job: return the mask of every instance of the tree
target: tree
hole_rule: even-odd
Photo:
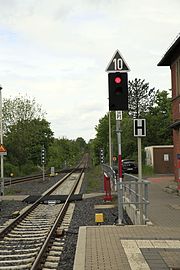
[[[67,160],[66,159],[70,157],[68,157],[69,151],[69,145],[68,147],[69,141],[67,139],[63,138],[61,139],[54,139],[54,141],[52,145],[50,146],[49,153],[49,159],[48,166],[51,167],[55,167],[56,169],[60,169],[64,167],[67,162]]]
[[[165,91],[157,91],[155,98],[154,106],[150,108],[148,112],[143,114],[145,115],[144,116],[147,120],[147,137],[143,140],[146,145],[163,145],[172,144],[172,129],[169,127],[172,121],[171,103],[171,99],[172,98],[168,97],[168,92],[164,90]]]
[[[84,153],[84,151],[86,148],[86,143],[84,139],[80,137],[75,140],[67,140],[69,139],[62,137],[64,138],[59,139],[55,139],[53,143],[50,148],[49,155],[49,161],[48,165],[49,167],[54,166],[57,170],[59,167],[59,169],[76,165],[81,158]]]
[[[75,142],[79,152],[82,154],[86,151],[87,145],[85,141],[82,137],[78,137]]]
[[[141,116],[147,120],[147,136],[142,140],[143,144],[142,148],[149,145],[155,145],[172,144],[172,130],[168,127],[171,123],[172,119],[171,114],[171,98],[169,98],[167,91],[158,91],[154,94],[154,87],[150,92],[149,96],[150,98],[148,102],[148,94],[147,96],[147,100],[145,103],[145,96],[140,95],[137,93],[139,102],[141,96],[143,101],[139,103],[136,107],[130,100],[131,111],[126,113],[126,112],[123,113],[123,117],[121,123],[122,136],[121,137],[122,154],[122,158],[130,158],[137,159],[137,141],[133,134],[133,117]],[[91,141],[90,146],[94,164],[100,164],[100,148],[103,148],[105,156],[105,162],[108,163],[109,159],[109,124],[108,113],[102,118],[100,119],[98,124],[95,129],[97,133],[95,139]],[[111,113],[111,123],[112,137],[113,155],[119,154],[118,153],[116,127],[115,113]],[[146,91],[144,92],[148,93],[148,84],[145,84]],[[136,79],[135,81],[141,83],[141,86],[144,82]],[[135,108],[138,108],[138,112],[136,112]],[[134,111],[132,110],[134,105]]]
[[[35,102],[35,99],[30,100],[27,97],[19,96],[13,99],[9,98],[5,98],[3,101],[3,127],[4,133],[8,132],[10,126],[14,126],[15,125],[19,122],[27,120],[28,121],[30,121],[34,119],[43,119],[45,114],[42,110],[40,105]]]
[[[31,173],[34,168],[38,169],[36,168],[38,163],[40,166],[41,150],[42,145],[44,145],[48,154],[49,145],[52,143],[53,137],[53,133],[50,128],[49,124],[44,118],[44,114],[45,114],[42,110],[40,105],[36,104],[35,99],[31,100],[26,97],[19,96],[12,99],[4,99],[3,106],[3,121],[4,139],[4,143],[8,150],[8,154],[6,158],[6,164],[9,169],[13,166],[17,168],[16,170],[19,174],[28,173],[28,169]],[[7,175],[9,172],[7,168]],[[6,174],[6,167],[5,172]]]
[[[145,80],[143,80],[135,78],[135,80],[129,81],[128,89],[129,93],[128,97],[129,99],[129,114],[134,118],[139,118],[143,112],[146,112],[153,105],[155,96],[155,88],[149,88],[149,83],[145,83]]]
[[[122,136],[122,155],[123,159],[127,158],[132,159],[137,159],[137,140],[133,135],[133,121],[132,117],[127,114],[129,113],[123,113],[123,118],[121,122]]]
[[[99,164],[100,162],[100,149],[103,149],[104,151],[104,153],[105,161],[108,162],[108,139],[109,137],[108,132],[109,128],[109,123],[108,119],[109,117],[107,113],[103,118],[100,119],[98,124],[95,128],[96,132],[96,138],[95,138],[93,146],[94,146],[94,162],[95,164]]]
[[[36,167],[41,164],[41,149],[44,144],[48,158],[48,149],[53,140],[53,133],[50,128],[49,123],[44,119],[41,120],[37,119],[31,120],[22,120],[11,126],[7,129],[9,130],[4,138],[4,142],[8,150],[7,161],[15,166],[17,166],[22,174],[23,172],[22,168],[28,164],[32,166]]]

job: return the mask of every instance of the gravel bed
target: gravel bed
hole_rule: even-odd
[[[40,195],[56,183],[61,178],[65,175],[63,174],[55,177],[46,178],[44,182],[42,179],[38,180],[34,180],[26,183],[21,183],[5,187],[5,195],[12,195],[10,196],[17,195]],[[7,220],[8,220],[15,211],[19,211],[28,205],[24,202],[23,201],[9,200],[2,200],[4,201],[0,201],[0,225],[1,225]]]
[[[78,231],[80,226],[91,226],[96,225],[95,220],[95,213],[99,212],[104,214],[104,225],[112,225],[117,222],[118,212],[117,207],[97,210],[93,207],[96,205],[103,205],[103,196],[98,197],[90,198],[75,202],[75,209],[73,217],[67,233],[66,234],[66,241],[62,255],[62,258],[58,268],[60,270],[72,270],[73,268],[74,258],[75,254],[78,235]],[[6,188],[5,193],[9,193],[12,192],[17,195],[39,195],[56,183],[59,180],[60,176],[47,179],[43,182],[42,180],[35,180],[31,182],[24,184],[23,183],[19,184]],[[27,203],[19,201],[1,201],[0,204],[1,211],[0,212],[0,225],[4,223],[11,215],[14,211],[19,210],[28,205]],[[99,190],[94,192],[103,192],[103,180],[102,176],[101,179],[97,179],[97,181],[100,181],[100,186]],[[86,193],[86,176],[81,189],[81,193]]]
[[[67,234],[66,235],[66,240],[63,252],[61,258],[60,264],[58,268],[60,270],[72,270],[73,268],[74,258],[75,254],[78,235],[78,231],[80,226],[92,226],[97,225],[95,222],[95,213],[99,212],[104,214],[105,220],[104,224],[107,225],[111,225],[115,223],[117,219],[117,208],[105,209],[100,209],[100,211],[94,209],[94,205],[103,204],[103,198],[101,197],[95,197],[97,198],[85,199],[86,200],[76,202],[75,211]]]

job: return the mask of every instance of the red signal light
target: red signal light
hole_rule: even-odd
[[[114,79],[117,84],[121,83],[122,79],[118,76],[119,77],[115,77],[115,79]]]

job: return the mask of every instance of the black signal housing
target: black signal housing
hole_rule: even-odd
[[[109,95],[109,111],[114,111],[121,110],[123,111],[128,110],[128,78],[127,73],[124,73],[117,72],[113,73],[109,73],[108,76]]]

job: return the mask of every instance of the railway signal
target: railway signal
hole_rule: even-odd
[[[41,150],[41,164],[45,164],[45,154],[46,156],[44,145]]]
[[[124,110],[128,110],[128,78],[127,73],[124,73],[116,72],[114,73],[109,73],[108,75],[109,93],[109,110],[111,111]]]
[[[103,149],[100,149],[100,162],[103,163],[104,163],[104,153]]]
[[[43,182],[45,179],[45,164],[46,160],[45,162],[46,152],[44,146],[44,144],[41,150],[41,160],[42,168],[43,178]]]
[[[108,73],[108,78],[109,100],[109,111],[122,111],[128,110],[128,78],[127,74],[130,70],[128,66],[119,51],[117,50],[114,55],[106,70]],[[118,169],[119,175],[117,184],[118,198],[118,220],[119,224],[121,224],[123,219],[123,208],[122,206],[123,196],[122,183],[121,185],[122,179],[122,165],[121,142],[121,133],[120,122],[122,118],[121,113],[119,114],[120,113],[116,114],[116,127],[118,147]],[[111,149],[111,143],[109,143],[109,149]],[[109,121],[109,127],[110,125],[110,119]],[[109,154],[111,157],[110,153]],[[110,112],[109,113],[110,116]]]

